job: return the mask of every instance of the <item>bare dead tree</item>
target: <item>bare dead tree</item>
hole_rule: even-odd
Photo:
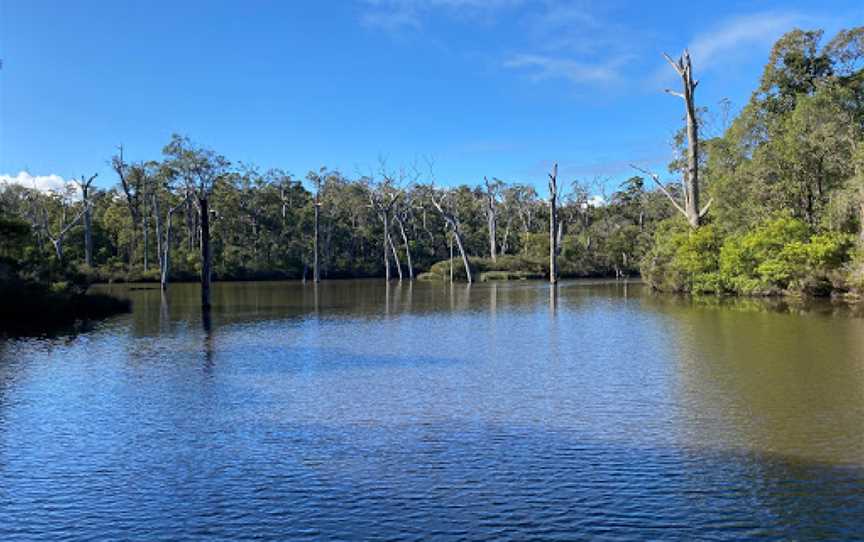
[[[683,201],[679,203],[664,185],[656,174],[634,166],[634,168],[648,175],[657,185],[673,205],[687,220],[691,228],[697,229],[712,203],[711,199],[701,210],[699,204],[700,197],[698,153],[699,141],[695,102],[695,90],[698,85],[698,80],[693,79],[691,57],[686,49],[677,61],[664,53],[665,58],[682,80],[682,92],[666,89],[666,92],[684,100],[685,109],[686,134],[688,143],[687,154],[687,168],[683,175],[682,188]]]
[[[82,175],[80,180],[73,180],[79,186],[84,206],[84,214],[83,218],[84,230],[85,262],[88,267],[93,267],[93,250],[92,227],[92,211],[90,201],[90,189],[93,182],[99,174],[95,173],[87,179]]]
[[[41,218],[40,226],[42,231],[52,244],[58,262],[63,262],[63,244],[65,237],[70,230],[82,220],[89,207],[89,203],[83,204],[82,209],[76,214],[72,220],[67,221],[67,215],[68,207],[65,201],[61,202],[62,208],[58,227],[56,233],[52,231],[51,222],[48,213],[47,205],[41,204]],[[31,195],[31,201],[36,202],[36,197]]]
[[[459,222],[455,213],[451,208],[451,191],[440,191],[440,193],[432,186],[430,192],[430,198],[431,202],[441,216],[449,226],[460,252],[465,270],[468,284],[472,283],[473,280],[469,261],[459,229]]]
[[[395,266],[397,270],[399,278],[399,282],[403,280],[403,273],[396,248],[391,236],[389,232],[387,234],[387,239],[393,255]]]
[[[321,204],[320,200],[321,182],[320,175],[315,177],[315,185],[316,189],[313,203],[314,209],[314,226],[313,249],[313,283],[320,283],[320,259],[319,255],[320,249],[320,212]]]
[[[370,180],[368,188],[370,206],[378,216],[382,223],[383,227],[383,236],[382,243],[385,272],[385,281],[391,281],[391,275],[389,255],[389,251],[392,250],[393,257],[395,262],[400,280],[402,280],[402,272],[397,253],[393,244],[390,234],[390,220],[394,207],[401,196],[401,193],[394,189],[389,178],[385,177],[385,181],[376,186]]]
[[[175,212],[184,207],[188,198],[188,193],[185,198],[175,205],[169,208],[166,215],[164,238],[161,242],[160,253],[160,284],[162,290],[166,290],[168,285],[170,270],[170,257],[172,234],[172,218]],[[161,237],[161,232],[157,231],[157,236]],[[158,213],[158,206],[156,206],[156,212]]]
[[[484,184],[486,189],[485,200],[485,207],[487,218],[487,225],[490,247],[490,256],[493,262],[497,260],[497,209],[499,193],[503,184],[500,180],[494,179],[490,182],[489,178],[484,176]]]
[[[401,200],[400,205],[398,205],[394,214],[394,219],[399,229],[400,235],[402,239],[406,258],[409,278],[410,282],[414,280],[414,274],[412,258],[409,241],[405,225],[411,219],[412,213],[412,203],[407,194]]]
[[[549,279],[551,284],[556,284],[558,277],[557,261],[558,251],[558,233],[557,229],[558,215],[557,203],[558,193],[558,187],[557,183],[558,173],[558,166],[556,162],[548,175],[549,179],[549,200],[550,222],[549,236],[550,250],[550,262]]]
[[[454,281],[454,267],[453,263],[454,255],[454,236],[451,230],[449,236],[449,277],[451,285]]]

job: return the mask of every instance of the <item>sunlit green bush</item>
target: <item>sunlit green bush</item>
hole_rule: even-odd
[[[718,260],[720,240],[712,225],[706,225],[694,231],[684,222],[676,218],[662,223],[656,232],[655,245],[642,262],[641,270],[643,278],[654,288],[663,291],[701,293],[712,293],[721,291]]]
[[[698,293],[731,293],[747,295],[770,295],[782,293],[806,293],[820,295],[830,293],[832,286],[831,276],[848,262],[854,243],[848,234],[833,232],[812,235],[806,223],[788,216],[782,216],[767,221],[752,231],[720,238],[710,224],[693,231],[677,220],[662,225],[658,230],[654,247],[643,262],[643,277],[657,290]]]

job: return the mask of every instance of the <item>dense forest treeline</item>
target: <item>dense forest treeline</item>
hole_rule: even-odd
[[[550,174],[550,191],[489,176],[472,185],[451,186],[437,182],[430,163],[392,167],[383,159],[367,174],[348,175],[325,167],[299,178],[284,171],[237,163],[180,135],[174,135],[158,157],[133,157],[121,147],[111,159],[114,188],[98,188],[94,177],[82,177],[64,193],[46,193],[11,184],[0,191],[0,216],[11,235],[3,235],[4,274],[56,283],[119,280],[191,280],[212,275],[219,280],[270,278],[313,278],[316,268],[321,278],[371,277],[475,280],[548,276],[551,261],[562,277],[642,275],[654,288],[670,291],[754,294],[855,292],[864,288],[864,48],[864,28],[854,28],[826,40],[821,31],[793,30],[775,43],[760,82],[746,106],[716,137],[704,138],[708,109],[695,106],[696,81],[687,55],[670,62],[682,80],[682,90],[669,92],[685,100],[685,123],[675,139],[676,157],[669,166],[668,179],[644,169],[606,194],[607,180],[565,182]]]
[[[487,178],[476,186],[439,187],[426,165],[389,170],[382,160],[374,174],[351,178],[339,172],[322,168],[301,179],[281,171],[232,164],[213,151],[196,146],[185,137],[174,136],[160,160],[130,162],[121,151],[111,159],[118,181],[113,189],[100,190],[83,178],[65,194],[43,193],[21,186],[7,186],[0,197],[3,212],[18,218],[30,230],[29,258],[54,265],[70,266],[96,280],[159,280],[164,260],[168,261],[168,275],[180,279],[195,279],[201,273],[201,215],[195,196],[198,169],[217,170],[208,193],[213,271],[216,279],[311,278],[314,258],[314,219],[316,203],[319,209],[320,274],[322,278],[390,276],[408,279],[430,270],[434,263],[450,258],[452,233],[456,231],[473,269],[500,268],[543,274],[549,252],[546,200],[531,186]],[[558,235],[561,240],[561,272],[567,276],[609,276],[638,273],[638,263],[650,245],[655,225],[670,214],[661,196],[646,189],[642,177],[632,177],[600,205],[596,196],[603,186],[574,182],[563,198],[559,213]],[[460,260],[455,272],[464,279],[465,273]],[[84,185],[89,190],[83,201],[81,196]]]

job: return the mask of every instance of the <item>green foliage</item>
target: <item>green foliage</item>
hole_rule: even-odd
[[[837,232],[813,234],[804,222],[786,215],[767,221],[750,232],[721,238],[710,224],[695,231],[687,231],[686,226],[676,222],[667,224],[659,231],[656,245],[643,263],[643,276],[657,290],[697,293],[731,293],[745,295],[770,295],[782,293],[826,294],[831,290],[830,275],[848,262],[854,244],[851,235]]]
[[[524,271],[489,271],[480,274],[480,282],[499,281],[523,280],[534,279],[542,279],[547,275],[543,273],[535,273]]]
[[[720,282],[718,257],[720,240],[713,225],[705,225],[694,231],[681,219],[677,217],[666,221],[659,226],[655,238],[655,244],[643,260],[641,268],[643,278],[655,289],[672,292],[707,293],[719,292],[721,288]]]
[[[850,235],[834,232],[811,235],[808,227],[802,221],[785,216],[770,221],[750,233],[730,237],[725,241],[720,256],[722,280],[727,291],[745,294],[774,294],[785,291],[805,293],[824,293],[830,289],[829,272],[840,268],[848,260],[853,243]]]
[[[529,257],[512,255],[499,255],[494,262],[489,258],[470,258],[471,272],[479,277],[490,272],[489,278],[510,276],[522,278],[531,277],[545,277],[548,273],[548,266],[546,262]],[[428,280],[432,280],[432,276],[438,279],[449,280],[451,260],[438,261],[430,267]],[[467,279],[461,257],[454,257],[452,261],[454,280],[463,281]]]
[[[41,258],[41,254],[31,245],[33,237],[30,225],[0,212],[0,301],[0,334],[39,332],[73,324],[77,321],[99,318],[130,309],[129,302],[106,296],[96,296],[86,295],[87,277],[77,272],[74,268]]]

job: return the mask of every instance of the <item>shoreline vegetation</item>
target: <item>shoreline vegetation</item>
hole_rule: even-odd
[[[473,185],[439,183],[431,158],[393,166],[383,156],[369,172],[352,177],[325,167],[298,178],[284,170],[232,162],[215,151],[175,133],[158,157],[132,159],[121,145],[110,159],[114,177],[111,188],[96,186],[97,175],[82,176],[59,193],[11,184],[0,187],[0,288],[4,294],[3,322],[91,317],[129,308],[84,293],[89,283],[157,282],[167,289],[171,281],[200,281],[202,307],[209,307],[211,280],[266,280],[382,277],[386,280],[490,281],[595,277],[641,277],[653,290],[700,295],[739,296],[826,296],[858,301],[864,291],[864,26],[841,31],[828,40],[820,30],[791,30],[775,43],[756,90],[735,115],[728,99],[712,109],[696,103],[697,80],[687,51],[678,58],[665,57],[681,82],[669,99],[682,99],[683,113],[667,174],[659,175],[634,163],[632,176],[617,184],[606,178],[564,180],[553,163],[548,178],[548,192],[529,183],[485,177]]]

